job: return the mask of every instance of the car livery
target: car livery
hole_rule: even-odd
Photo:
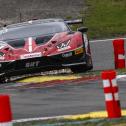
[[[44,71],[65,68],[69,68],[74,72],[83,72],[92,69],[92,66],[93,68],[91,56],[90,47],[86,32],[87,32],[87,28],[83,27],[77,29],[79,30],[75,31],[72,31],[69,26],[70,25],[82,23],[82,21],[80,20],[69,20],[69,21],[61,19],[42,19],[40,20],[34,20],[26,22],[9,25],[5,27],[1,28],[0,33],[0,81],[3,82],[12,76],[25,74],[29,73],[32,74],[32,73]]]

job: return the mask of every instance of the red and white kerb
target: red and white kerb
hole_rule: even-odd
[[[118,91],[119,90],[118,87],[116,79],[116,72],[112,70],[108,71],[103,71],[101,77],[102,75],[103,85],[105,97],[106,107],[109,119],[110,118],[116,118],[121,117],[121,111],[119,98]]]
[[[13,125],[12,122],[12,116],[10,104],[10,100],[8,95],[0,95],[0,126],[12,126]]]

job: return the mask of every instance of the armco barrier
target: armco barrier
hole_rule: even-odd
[[[124,43],[124,39],[116,39],[114,40],[113,40],[114,54],[115,63],[115,67],[116,69],[121,68],[125,68],[125,54]]]
[[[116,72],[112,70],[108,71],[103,71],[101,75],[102,76],[104,91],[105,97],[106,107],[108,115],[108,118],[117,118],[121,117],[121,110],[119,98],[118,93],[118,88],[116,80]]]
[[[13,125],[12,122],[12,116],[10,104],[10,99],[8,95],[0,95],[0,126],[12,126]]]

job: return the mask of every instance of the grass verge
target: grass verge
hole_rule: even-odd
[[[100,119],[95,118],[97,119],[88,119],[90,118],[85,119],[69,120],[58,119],[57,121],[57,119],[53,120],[40,121],[36,121],[23,123],[20,123],[16,124],[15,122],[14,126],[126,126],[126,117],[121,117],[123,118],[115,119],[104,119],[106,118]]]
[[[86,0],[86,2],[88,7],[87,11],[82,13],[82,16],[86,18],[85,19],[84,25],[86,25],[89,29],[89,36],[91,39],[102,38],[118,37],[122,37],[126,35],[126,14],[125,16],[126,8],[126,0]]]

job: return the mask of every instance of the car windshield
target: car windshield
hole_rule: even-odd
[[[10,28],[3,30],[0,31],[0,40],[4,40],[15,39],[21,38],[32,37],[41,35],[45,35],[57,33],[62,32],[68,31],[69,29],[64,22],[51,22],[47,23],[35,24],[30,24],[26,26],[25,26]]]

